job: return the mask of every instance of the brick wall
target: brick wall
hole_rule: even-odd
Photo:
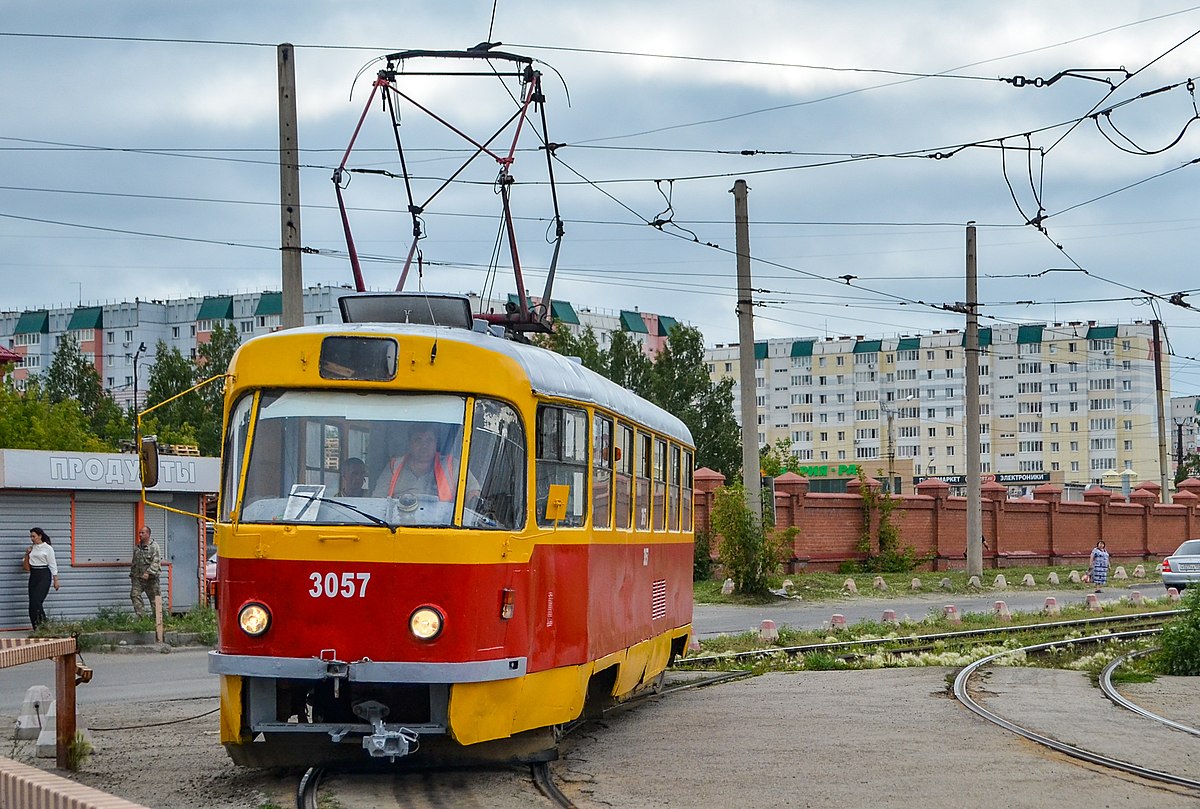
[[[1061,502],[1061,488],[1048,484],[1035,490],[1033,500],[1007,500],[1005,487],[989,482],[982,486],[982,520],[985,566],[1071,564],[1086,560],[1097,540],[1104,539],[1114,562],[1156,560],[1173,552],[1183,540],[1200,536],[1200,480],[1190,479],[1180,482],[1170,504],[1158,503],[1158,485],[1148,481],[1132,492],[1129,504],[1120,494],[1099,488],[1086,491],[1083,502]],[[857,481],[850,481],[848,494],[809,494],[807,479],[788,472],[775,480],[777,526],[798,528],[793,547],[793,566],[817,570],[836,570],[842,561],[861,559],[855,548],[863,524],[862,500]],[[967,511],[967,498],[950,496],[949,484],[933,479],[924,481],[913,495],[900,495],[891,520],[898,527],[901,547],[912,546],[919,555],[931,555],[934,571],[965,567]],[[696,471],[696,530],[707,530],[714,493],[725,481],[719,473],[704,469]],[[867,485],[878,489],[879,483],[868,478]]]

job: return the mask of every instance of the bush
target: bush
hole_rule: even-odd
[[[695,535],[693,569],[693,581],[706,581],[711,578],[715,564],[711,556],[712,544],[712,535],[707,531],[697,531]]]
[[[1200,589],[1192,588],[1187,591],[1182,603],[1186,611],[1165,626],[1161,634],[1161,651],[1157,656],[1164,674],[1184,676],[1193,676],[1200,675]]]
[[[740,485],[721,487],[716,493],[710,524],[714,532],[722,537],[717,556],[740,594],[759,594],[767,592],[769,576],[777,572],[786,552],[790,553],[790,546],[794,531],[769,534],[757,521],[745,501],[745,489]]]

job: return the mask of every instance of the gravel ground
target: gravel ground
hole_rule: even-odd
[[[565,741],[563,759],[553,765],[555,776],[580,809],[690,806],[885,807],[960,809],[963,805],[1097,809],[1114,806],[1195,807],[1196,796],[1095,770],[1023,741],[975,717],[949,696],[946,668],[927,668],[769,675],[676,694],[585,726]],[[92,729],[98,748],[76,780],[156,809],[291,807],[297,776],[239,769],[229,762],[217,738],[216,699],[207,698],[95,706],[81,711],[81,722]],[[1151,751],[1160,767],[1197,772],[1195,738],[1109,724],[1109,703],[1076,672],[1002,668],[989,675],[982,688],[989,707],[1015,719],[1087,721],[1075,733],[1092,741],[1106,737],[1113,753],[1135,747]],[[532,790],[525,770],[334,778],[323,791],[339,809],[401,805],[511,809],[550,805]],[[1164,678],[1161,683],[1130,686],[1125,692],[1150,708],[1187,722],[1200,711],[1195,678]],[[32,742],[21,742],[4,754],[49,769],[53,759],[34,759]]]

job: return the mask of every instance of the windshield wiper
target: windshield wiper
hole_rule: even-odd
[[[338,500],[315,495],[305,494],[300,494],[299,496],[311,502],[327,503],[332,505],[341,507],[358,514],[366,518],[376,525],[388,528],[391,533],[395,534],[399,526],[391,523],[349,503]]]

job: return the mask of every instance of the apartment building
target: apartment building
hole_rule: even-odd
[[[979,385],[981,428],[979,451],[983,473],[1012,484],[1052,481],[1069,486],[1114,482],[1113,472],[1132,468],[1140,480],[1159,480],[1154,354],[1151,324],[1142,322],[1114,326],[1069,322],[980,329]],[[966,474],[965,413],[965,335],[957,330],[886,339],[858,337],[775,339],[755,344],[756,398],[760,446],[785,438],[802,463],[863,465],[869,472],[891,454],[912,462],[912,483],[929,476],[961,480]],[[732,377],[740,407],[738,346],[730,343],[707,350],[711,378]],[[1169,377],[1168,356],[1163,357],[1163,378]]]
[[[0,345],[18,356],[11,377],[19,387],[49,367],[60,340],[69,333],[74,336],[83,355],[97,368],[103,386],[121,405],[144,404],[147,382],[153,368],[156,346],[160,340],[186,357],[195,358],[197,347],[208,341],[218,324],[233,324],[243,341],[281,328],[282,292],[266,291],[160,300],[136,299],[108,304],[0,312]],[[553,316],[577,334],[590,325],[603,348],[608,348],[614,331],[627,331],[651,358],[665,343],[668,332],[677,322],[669,316],[630,310],[607,310],[554,299],[550,307]],[[342,322],[337,298],[354,292],[350,288],[322,285],[303,290],[304,324],[311,325]],[[516,297],[486,298],[468,292],[474,312],[502,312]]]

